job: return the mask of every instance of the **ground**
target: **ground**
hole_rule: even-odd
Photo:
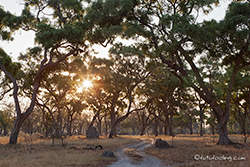
[[[207,135],[203,137],[200,137],[196,135],[178,135],[173,138],[170,136],[160,136],[156,137],[152,136],[120,136],[113,139],[109,139],[106,137],[102,137],[99,139],[88,139],[84,136],[75,136],[69,137],[64,140],[64,145],[62,146],[61,140],[55,140],[54,146],[52,146],[52,139],[42,139],[36,134],[30,136],[21,134],[17,145],[12,146],[7,144],[8,142],[8,137],[0,137],[0,167],[31,167],[35,166],[48,167],[100,167],[109,166],[119,161],[119,151],[122,148],[126,148],[124,154],[129,157],[128,161],[135,164],[142,161],[143,157],[150,157],[156,160],[156,156],[160,161],[162,166],[170,166],[183,167],[200,166],[204,167],[208,166],[220,166],[235,167],[248,166],[250,163],[250,146],[248,141],[247,146],[240,148],[243,146],[219,146],[215,144],[219,136],[213,136]],[[169,143],[171,147],[167,149],[156,149],[153,145],[146,148],[144,151],[140,150],[139,152],[132,146],[143,141],[151,142],[156,140],[157,138],[161,138]],[[117,159],[101,157],[101,155],[105,150],[114,151]],[[244,143],[240,135],[230,135],[230,139],[236,142]],[[102,145],[104,149],[90,150],[82,149],[96,146],[97,145]]]
[[[149,154],[157,157],[162,160],[162,166],[190,167],[219,167],[223,166],[230,167],[244,167],[249,166],[250,162],[250,146],[248,141],[247,146],[241,145],[221,146],[215,144],[218,140],[218,136],[204,135],[206,136],[201,137],[197,135],[177,135],[173,140],[172,144],[172,137],[168,136],[159,136],[168,142],[172,146],[167,149],[157,149],[153,147],[149,147],[144,151]],[[239,135],[230,135],[230,139],[235,142],[243,143],[243,138]]]

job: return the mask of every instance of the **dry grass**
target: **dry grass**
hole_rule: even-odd
[[[90,140],[85,138],[85,136],[73,136],[65,140],[68,146],[62,147],[61,144],[61,140],[55,140],[55,145],[51,146],[52,140],[50,139],[40,139],[38,135],[24,136],[26,135],[21,134],[17,145],[12,146],[7,144],[9,139],[6,137],[0,137],[0,167],[45,167],[100,167],[107,166],[117,160],[109,158],[101,157],[101,154],[106,150],[114,151],[125,145],[137,142],[141,139],[157,140],[156,137],[151,136],[124,136],[111,139],[104,137],[97,139]],[[172,147],[168,149],[157,149],[152,146],[146,149],[145,152],[160,158],[165,166],[170,165],[178,167],[218,167],[222,166],[233,167],[245,167],[250,165],[250,156],[249,141],[248,146],[242,149],[237,149],[232,146],[219,146],[214,143],[218,140],[218,136],[214,137],[210,136],[201,137],[194,135],[179,135],[174,138],[174,142]],[[104,149],[90,150],[79,150],[69,149],[72,147],[82,148],[97,145],[102,145]],[[140,159],[134,152],[133,150],[127,150],[127,155],[134,160]],[[243,139],[238,135],[233,135],[229,137],[235,142],[243,143]],[[161,138],[171,144],[172,142],[172,137],[168,136],[158,136],[157,138]],[[213,155],[220,159],[223,155],[225,160],[209,160],[205,157],[213,158]],[[203,156],[207,160],[194,160],[196,155]],[[236,158],[242,157],[246,160],[230,161],[230,158],[238,157]]]
[[[27,136],[25,137],[21,135],[18,141],[18,144],[13,146],[7,144],[9,139],[6,137],[0,137],[0,166],[3,167],[45,167],[43,166],[50,167],[101,167],[105,166],[117,160],[110,158],[101,157],[101,154],[106,150],[114,151],[120,147],[127,144],[138,142],[138,140],[133,138],[126,137],[118,137],[113,139],[109,139],[105,137],[101,137],[100,139],[86,139],[85,136],[75,136],[65,139],[67,146],[63,147],[61,145],[61,140],[55,140],[55,145],[53,146],[51,145],[52,141],[51,139],[40,139],[37,135]],[[97,145],[102,145],[104,149],[90,150],[78,150],[70,149],[70,147],[84,148]]]
[[[249,166],[250,162],[250,156],[249,141],[245,148],[241,149],[234,148],[233,146],[222,146],[216,145],[215,141],[218,141],[218,137],[207,136],[201,137],[194,135],[179,135],[174,138],[174,142],[170,149],[157,149],[153,147],[146,149],[146,153],[153,155],[163,160],[163,165],[170,165],[178,167],[220,167],[224,166],[229,167],[244,167]],[[233,135],[229,137],[232,141],[237,142],[244,143],[240,135]],[[172,137],[167,136],[161,136],[157,137],[167,141],[171,145],[172,141]],[[240,160],[235,160],[232,158],[240,158]],[[199,158],[196,160],[194,159]]]

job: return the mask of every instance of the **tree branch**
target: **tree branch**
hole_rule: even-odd
[[[0,67],[1,69],[5,74],[6,75],[10,78],[13,84],[14,89],[13,92],[13,96],[15,104],[15,108],[16,110],[17,116],[20,116],[21,115],[21,111],[19,103],[18,94],[18,90],[19,88],[16,82],[16,80],[12,74],[7,70],[1,60],[0,61]]]

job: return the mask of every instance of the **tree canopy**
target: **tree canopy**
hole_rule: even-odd
[[[248,120],[242,120],[242,114],[249,110],[248,89],[249,67],[250,63],[249,54],[250,50],[249,43],[249,18],[250,6],[249,2],[233,2],[229,5],[224,18],[220,21],[213,20],[200,22],[197,21],[197,15],[201,13],[209,13],[220,2],[216,0],[143,0],[85,0],[24,0],[24,8],[20,16],[16,16],[0,8],[0,32],[1,40],[13,40],[12,33],[20,29],[35,32],[35,46],[28,47],[26,53],[21,53],[17,62],[13,62],[10,56],[5,53],[4,48],[0,49],[1,86],[3,91],[1,99],[12,89],[15,107],[16,118],[10,138],[10,144],[16,144],[18,135],[24,122],[34,110],[42,111],[46,128],[51,126],[57,136],[63,135],[64,122],[68,132],[71,136],[72,122],[76,120],[76,115],[83,116],[82,111],[87,109],[94,113],[88,124],[89,129],[96,123],[100,132],[103,118],[110,137],[116,135],[118,127],[132,114],[137,115],[140,122],[148,126],[154,122],[156,132],[160,121],[164,124],[165,134],[174,134],[174,120],[179,127],[182,121],[192,131],[193,123],[197,122],[196,116],[199,114],[202,128],[204,113],[209,110],[206,115],[218,124],[219,139],[218,144],[225,145],[234,143],[228,138],[228,123],[232,116],[239,121],[243,130]],[[109,58],[96,58],[92,47],[95,43],[104,47],[110,46]],[[23,109],[19,100],[21,95],[30,98],[30,105]],[[87,78],[92,82],[92,86],[85,90],[79,90],[80,84]],[[142,134],[146,128],[141,126]],[[242,133],[247,133],[245,128]],[[109,124],[107,118],[111,119]]]

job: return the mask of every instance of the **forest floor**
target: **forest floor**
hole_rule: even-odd
[[[152,163],[165,167],[169,166],[176,167],[208,167],[212,166],[243,167],[249,166],[250,162],[250,147],[249,140],[246,146],[219,146],[215,144],[218,139],[218,136],[204,135],[206,136],[201,137],[197,135],[178,135],[173,138],[170,136],[119,136],[113,139],[109,139],[106,137],[100,137],[100,139],[86,139],[85,136],[74,136],[64,139],[64,143],[63,147],[60,139],[55,140],[54,146],[52,146],[52,139],[41,139],[38,134],[28,135],[20,134],[17,145],[8,145],[8,137],[0,137],[0,166],[3,167],[57,167],[102,167],[121,164],[122,160],[127,159],[127,166],[139,166]],[[165,140],[172,146],[167,149],[158,149],[149,144],[159,138]],[[112,158],[100,157],[105,150],[114,151],[116,158]],[[230,135],[230,139],[235,142],[243,143],[243,140],[240,135]],[[97,145],[102,145],[103,149],[90,150],[82,149],[83,148],[95,147]]]
[[[170,136],[159,136],[153,139],[160,138],[167,141],[171,146],[170,148],[166,149],[158,149],[153,146],[149,147],[145,149],[145,153],[149,154],[153,156],[157,157],[162,160],[162,166],[166,167],[225,167],[244,167],[249,166],[250,162],[250,142],[248,141],[246,145],[234,145],[224,146],[216,145],[218,139],[218,135],[213,136],[211,135],[205,135],[201,137],[198,135],[178,135],[173,138]],[[241,135],[229,135],[229,138],[233,141],[239,143],[243,143],[243,139],[242,139]]]

